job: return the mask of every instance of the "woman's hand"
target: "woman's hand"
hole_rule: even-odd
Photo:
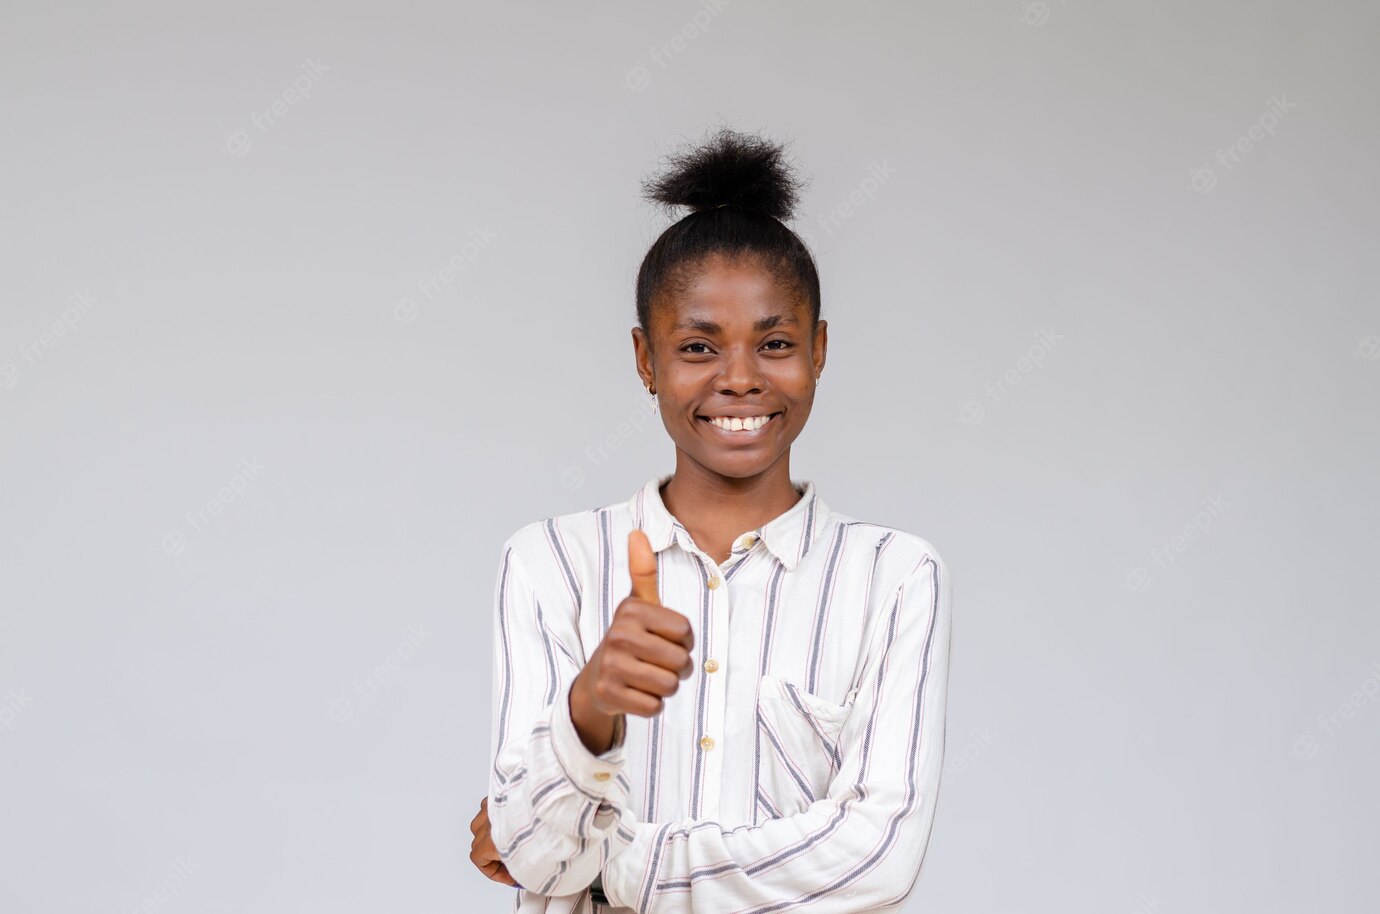
[[[569,697],[572,720],[583,742],[594,754],[603,754],[612,744],[617,717],[626,713],[649,718],[661,713],[665,698],[677,692],[680,682],[692,675],[694,638],[690,622],[683,614],[660,605],[656,558],[644,530],[633,529],[628,540],[631,593],[619,603],[605,635],[573,682]]]
[[[491,836],[490,823],[487,811],[487,794],[481,801],[479,812],[469,825],[474,836],[470,859],[487,878],[510,886],[520,887],[508,872],[506,867],[499,856]]]
[[[629,565],[632,592],[618,605],[607,632],[574,681],[568,694],[572,722],[584,745],[595,754],[605,753],[612,743],[618,716],[629,713],[650,718],[661,712],[665,698],[677,692],[680,682],[692,675],[694,638],[690,622],[685,616],[660,604],[656,558],[645,532],[636,528],[629,536]],[[518,886],[499,856],[491,836],[486,796],[470,826],[474,837],[470,859],[489,879],[509,885]]]

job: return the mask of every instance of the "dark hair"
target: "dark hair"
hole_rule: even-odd
[[[709,255],[752,256],[810,302],[812,328],[819,321],[821,301],[819,280],[814,261],[804,241],[783,223],[793,215],[802,183],[786,164],[782,145],[724,127],[698,147],[670,155],[668,168],[659,176],[643,180],[643,196],[665,208],[690,207],[693,211],[667,228],[651,246],[640,265],[636,289],[637,320],[644,332],[650,333],[652,304],[662,296],[679,294],[686,287],[695,266]]]

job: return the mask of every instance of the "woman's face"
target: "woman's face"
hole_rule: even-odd
[[[680,296],[657,298],[651,310],[651,346],[639,326],[633,329],[637,366],[644,383],[655,390],[664,425],[679,450],[710,471],[737,479],[761,474],[785,454],[803,428],[812,407],[816,378],[824,366],[828,327],[822,319],[811,332],[809,303],[749,256],[733,258],[714,253],[692,269],[694,276]],[[757,429],[731,430],[712,423],[711,418],[772,417]]]

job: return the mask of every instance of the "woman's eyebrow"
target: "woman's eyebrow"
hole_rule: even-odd
[[[678,323],[672,330],[694,330],[710,334],[717,334],[722,333],[723,328],[715,322],[697,318],[689,318]],[[755,322],[753,329],[758,332],[765,331],[784,323],[799,324],[798,319],[793,315],[777,314],[762,318]]]

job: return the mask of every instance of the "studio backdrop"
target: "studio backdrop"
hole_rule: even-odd
[[[1380,313],[1377,309],[1377,8],[1373,3],[773,2],[679,0],[660,4],[7,4],[0,13],[0,910],[8,912],[508,911],[512,893],[471,866],[469,825],[487,785],[494,582],[504,539],[530,521],[623,501],[675,456],[633,367],[633,279],[644,251],[672,218],[639,198],[639,181],[674,150],[722,125],[784,141],[809,184],[793,226],[816,254],[829,330],[828,366],[791,468],[839,512],[912,531],[936,544],[953,574],[953,638],[944,772],[931,844],[908,909],[918,912],[1359,912],[1374,909],[1380,748],[1380,624],[1377,620]]]

